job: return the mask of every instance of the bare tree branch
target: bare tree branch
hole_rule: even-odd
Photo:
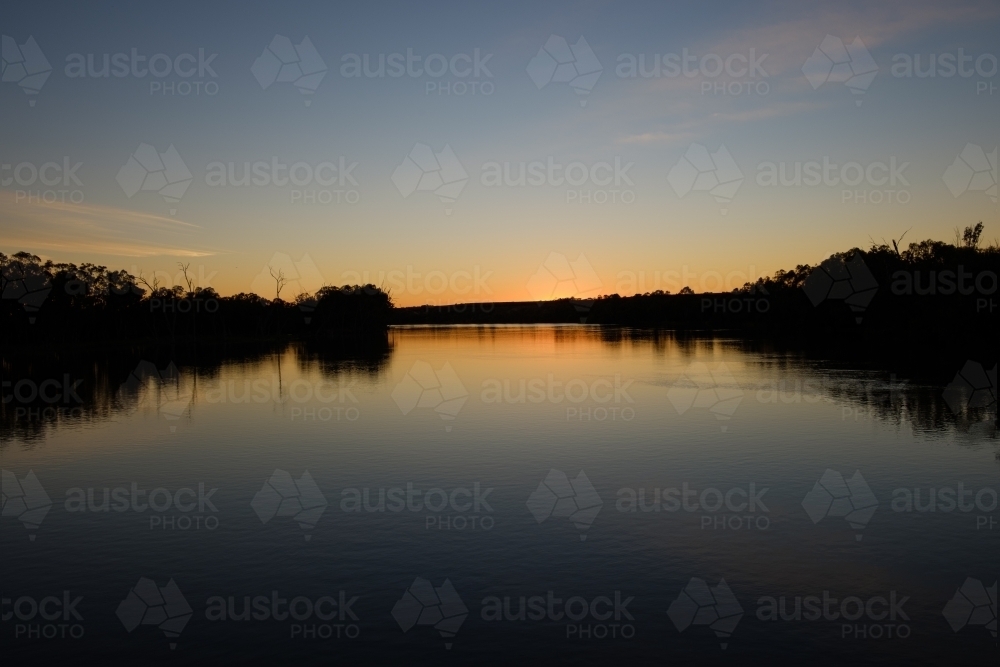
[[[277,269],[277,271],[268,264],[269,273],[276,282],[276,299],[280,299],[280,293],[286,284],[287,282],[282,269]]]

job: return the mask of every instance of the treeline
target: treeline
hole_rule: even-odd
[[[920,348],[924,354],[935,347],[977,355],[983,349],[994,359],[1000,301],[997,294],[997,275],[1000,271],[1000,246],[982,246],[983,224],[978,224],[956,233],[955,243],[927,240],[900,247],[900,241],[873,243],[866,251],[858,248],[834,254],[818,265],[802,264],[727,292],[697,294],[687,287],[675,295],[662,290],[633,296],[604,295],[591,299],[576,298],[534,303],[462,304],[454,306],[404,308],[393,311],[394,323],[510,323],[517,322],[584,323],[690,331],[726,332],[787,342],[793,346],[851,347],[852,355],[860,346],[873,350]]]
[[[300,294],[292,302],[244,293],[223,297],[210,287],[200,287],[185,278],[187,286],[162,287],[122,270],[116,271],[94,264],[55,263],[21,251],[10,257],[0,252],[0,315],[5,337],[12,345],[58,345],[85,342],[147,341],[156,343],[243,341],[295,338],[316,340],[335,339],[385,339],[392,303],[390,295],[374,285],[323,287],[314,294]]]
[[[995,244],[984,248],[979,245],[983,226],[967,227],[954,243],[930,240],[910,244],[906,249],[900,249],[899,242],[873,243],[867,251],[857,248],[835,254],[817,265],[802,264],[726,293],[694,293],[687,289],[676,295],[661,292],[625,297],[610,295],[594,300],[589,321],[637,326],[666,326],[677,329],[749,329],[774,333],[799,332],[813,336],[832,335],[861,330],[908,335],[935,332],[981,337],[994,329],[998,314],[997,275],[1000,270],[1000,248]]]
[[[91,264],[52,263],[26,253],[0,256],[0,315],[6,337],[13,343],[66,343],[82,341],[255,341],[287,339],[385,339],[388,324],[511,323],[582,323],[697,331],[732,331],[741,335],[805,341],[877,339],[949,344],[960,339],[975,345],[995,340],[998,307],[997,274],[1000,270],[1000,246],[982,246],[983,224],[957,231],[954,243],[926,240],[901,248],[900,241],[874,243],[866,250],[856,248],[833,255],[818,265],[802,264],[725,293],[695,293],[688,287],[676,294],[660,291],[631,296],[608,295],[587,299],[394,308],[390,295],[374,285],[330,287],[286,301],[245,293],[224,297],[185,278],[185,286],[162,287],[139,276]]]

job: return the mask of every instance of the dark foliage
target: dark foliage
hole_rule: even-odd
[[[243,293],[223,298],[212,289],[193,286],[160,287],[122,271],[113,271],[98,265],[43,262],[36,256],[22,252],[9,257],[0,252],[0,316],[6,340],[15,345],[70,345],[78,343],[136,341],[159,342],[264,340],[294,337],[308,339],[345,339],[376,336],[384,338],[392,303],[389,295],[373,285],[359,286],[323,287],[314,295],[300,295],[294,303]]]

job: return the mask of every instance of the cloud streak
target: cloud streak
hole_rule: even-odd
[[[762,108],[738,111],[718,112],[697,116],[689,120],[669,124],[669,130],[659,130],[623,136],[617,143],[630,144],[663,144],[687,142],[709,134],[714,129],[734,124],[747,123],[806,112],[823,106],[817,102],[812,103],[802,102],[778,102]]]
[[[766,54],[761,65],[768,76],[736,80],[746,82],[767,82],[768,97],[743,96],[739,106],[758,101],[763,106],[749,111],[707,112],[722,105],[736,106],[737,98],[702,94],[702,85],[706,83],[725,83],[732,80],[724,76],[714,79],[698,76],[653,77],[619,81],[619,95],[601,109],[606,118],[631,118],[641,129],[616,141],[625,144],[655,144],[680,143],[703,137],[725,123],[749,123],[812,111],[823,106],[820,102],[800,103],[789,98],[804,91],[811,93],[811,87],[802,72],[802,65],[828,33],[849,41],[858,35],[869,49],[899,44],[927,30],[949,24],[973,24],[996,20],[1000,15],[1000,5],[979,3],[947,4],[929,2],[908,2],[903,12],[898,5],[860,5],[838,4],[836,11],[816,11],[814,6],[795,3],[778,5],[781,9],[767,14],[789,17],[782,20],[726,30],[683,44],[672,44],[645,54],[688,51],[693,56],[717,55],[724,59],[733,54],[749,55],[751,48],[758,58]],[[618,65],[617,60],[605,67],[613,74]]]
[[[218,254],[214,251],[192,247],[185,237],[199,229],[197,225],[172,218],[107,206],[83,203],[30,201],[12,191],[0,191],[0,242],[13,250],[36,249],[59,252],[87,253],[128,257],[147,257],[161,255],[184,257],[202,257]]]

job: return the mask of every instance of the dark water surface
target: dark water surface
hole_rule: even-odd
[[[652,664],[995,664],[1000,475],[994,403],[967,392],[905,381],[889,374],[751,348],[736,340],[611,332],[584,326],[393,328],[390,350],[373,358],[332,360],[294,345],[275,353],[249,354],[205,366],[158,356],[123,372],[75,359],[71,374],[34,367],[4,378],[13,384],[27,377],[53,401],[5,385],[3,410],[2,637],[5,664],[51,664],[76,658],[133,664],[324,663],[381,664],[563,664],[585,662]]]

